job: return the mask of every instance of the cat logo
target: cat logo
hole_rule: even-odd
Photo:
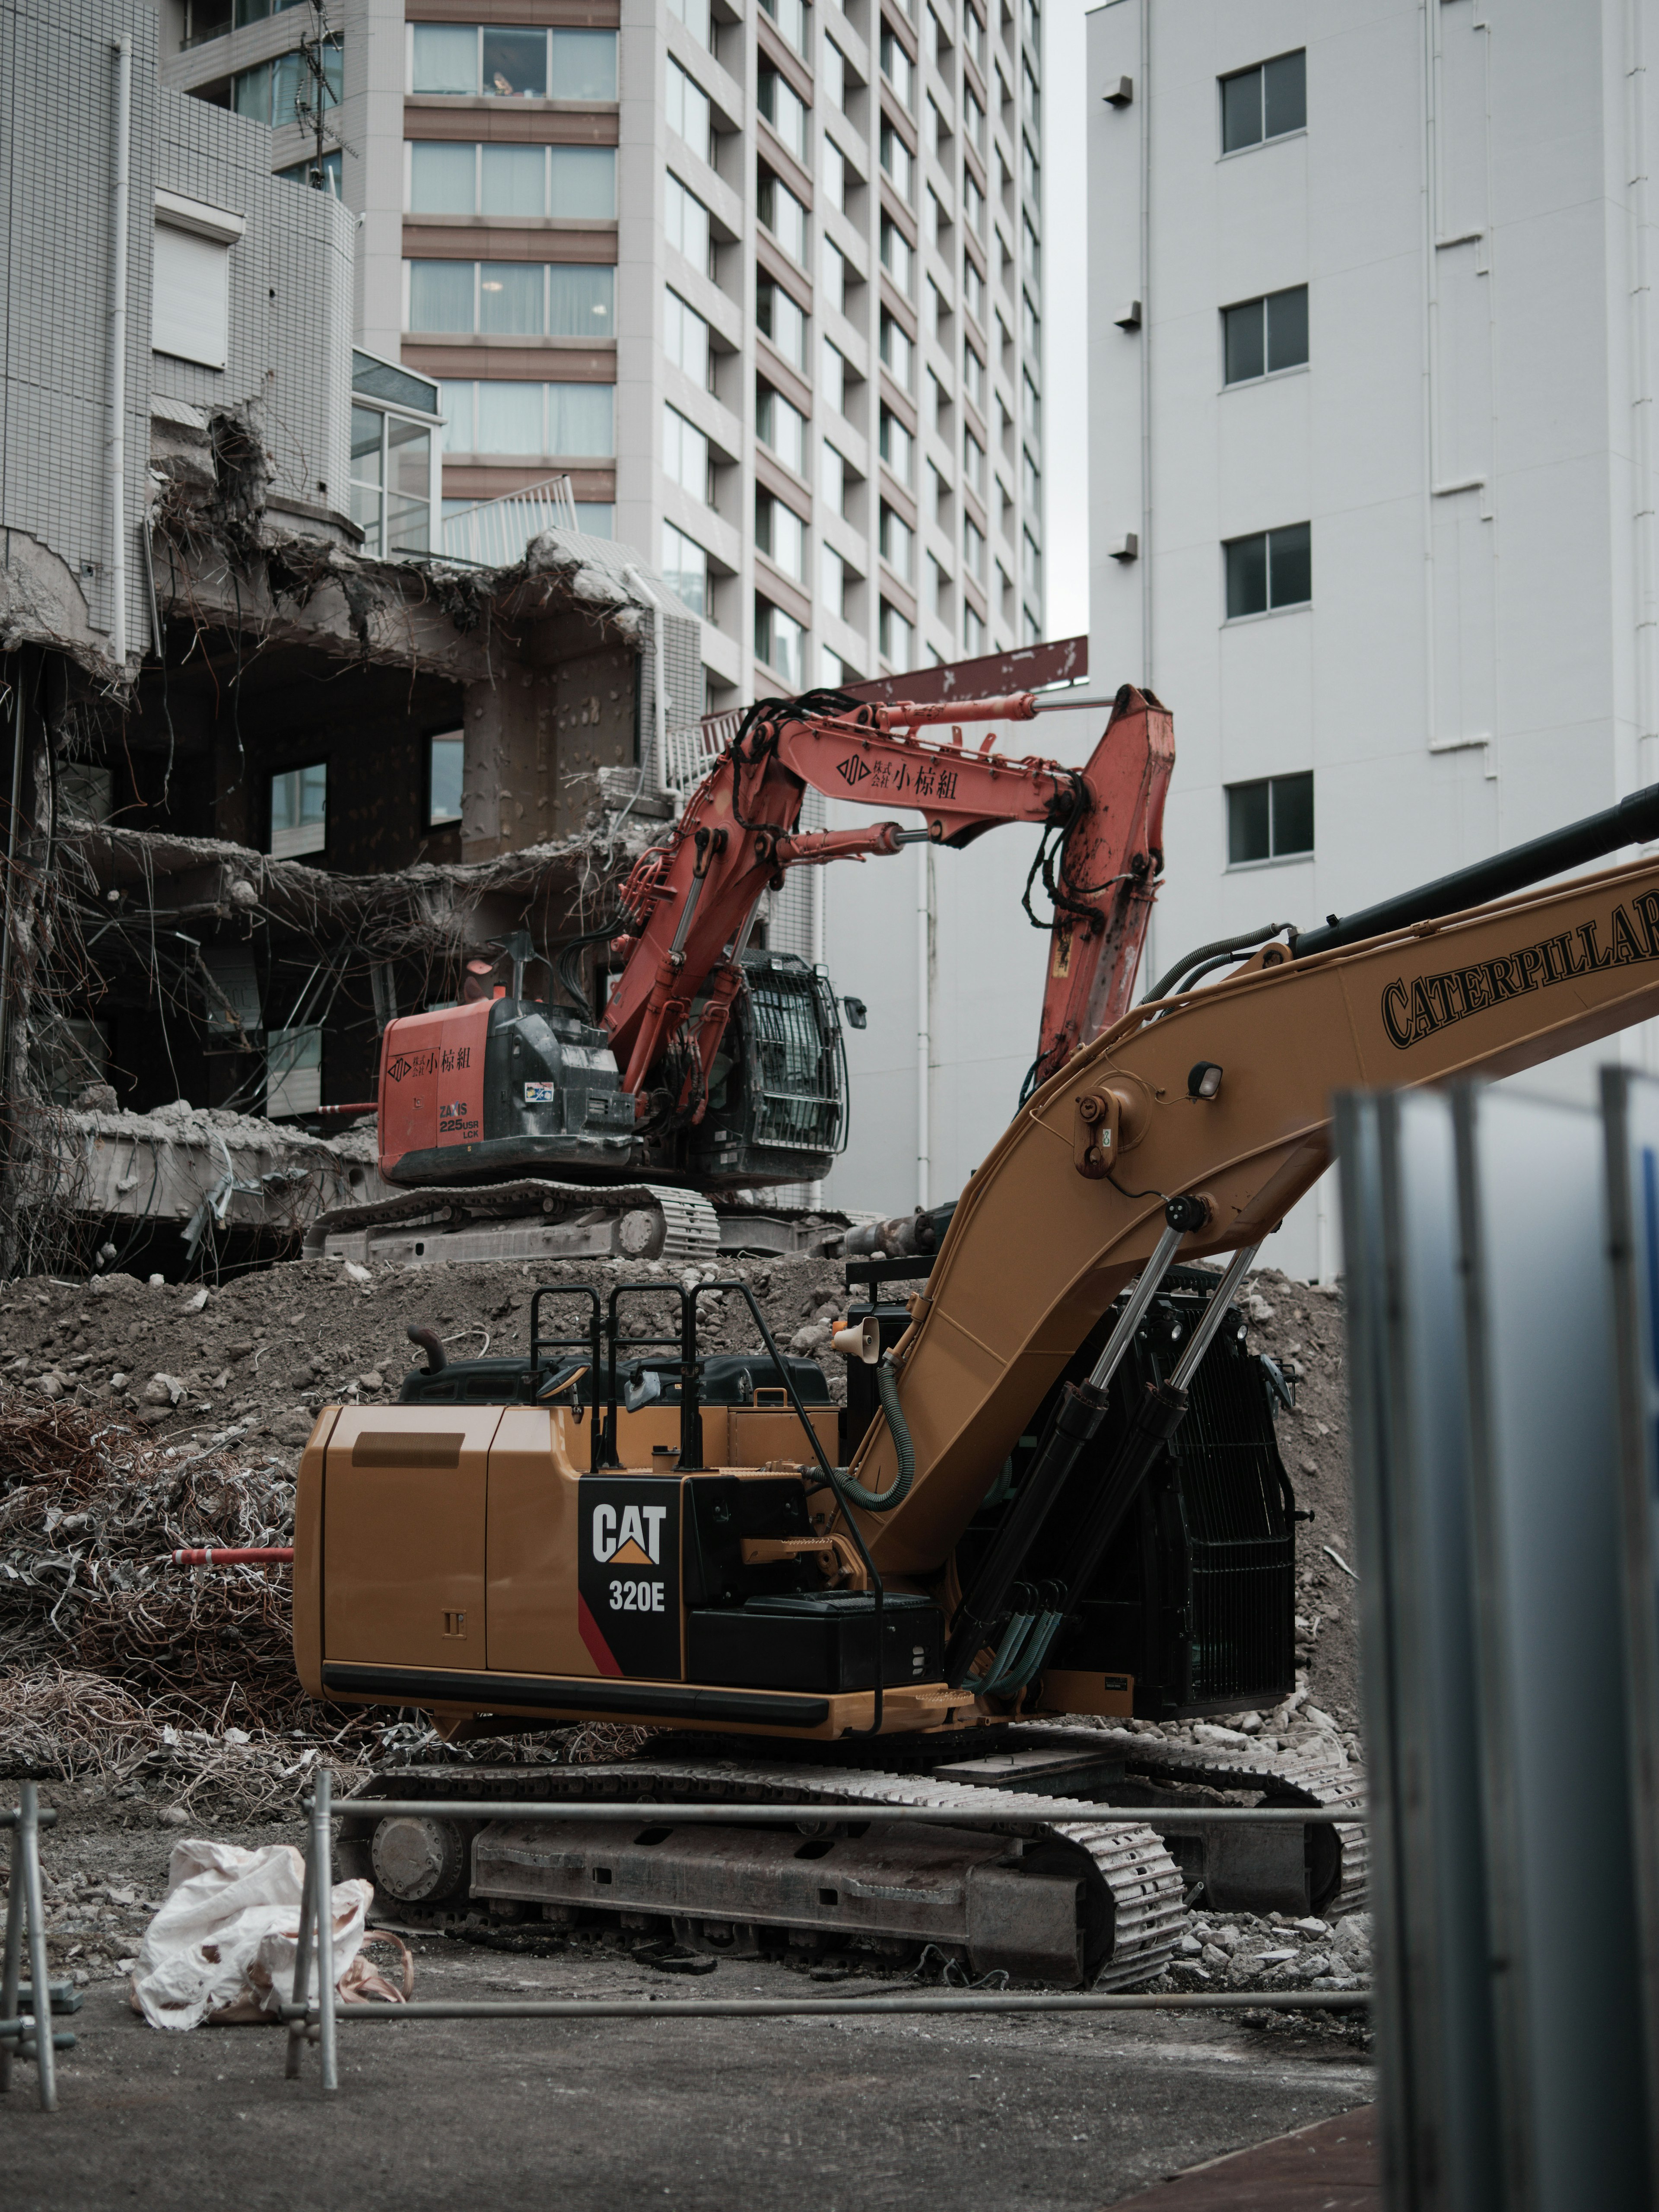
[[[609,1567],[660,1565],[662,1528],[668,1512],[665,1505],[624,1505],[619,1513],[614,1504],[597,1504],[592,1514],[592,1558]]]

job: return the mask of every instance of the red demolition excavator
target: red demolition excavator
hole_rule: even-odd
[[[757,704],[663,841],[643,853],[622,887],[613,921],[553,955],[569,1004],[527,994],[526,970],[554,967],[522,930],[501,943],[512,979],[498,986],[484,967],[471,1000],[391,1021],[382,1036],[378,1104],[378,1170],[392,1194],[330,1212],[313,1228],[308,1250],[362,1260],[605,1257],[711,1260],[723,1242],[714,1198],[820,1177],[845,1143],[848,1105],[840,1009],[827,975],[798,956],[751,945],[763,901],[793,866],[890,856],[913,842],[961,848],[1000,824],[1030,823],[1042,833],[1023,903],[1052,942],[1033,1078],[1039,1084],[1127,1010],[1162,864],[1162,812],[1174,755],[1170,717],[1153,696],[1124,686],[1086,767],[1013,751],[994,726],[1033,720],[1043,705],[1033,694],[954,703],[871,705],[831,691]],[[921,815],[920,827],[881,818],[852,830],[802,830],[802,801],[806,790]],[[596,1013],[582,989],[581,952],[608,945],[610,993]],[[754,1243],[755,1217],[733,1208],[726,1249]],[[1052,914],[1039,922],[1031,897],[1040,884]]]

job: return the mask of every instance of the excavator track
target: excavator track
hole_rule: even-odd
[[[646,1756],[619,1763],[569,1767],[419,1766],[385,1771],[342,1806],[342,1868],[380,1880],[397,1844],[454,1856],[441,1817],[444,1801],[500,1800],[502,1817],[462,1842],[474,1897],[516,1895],[574,1918],[573,1899],[638,1918],[657,1917],[708,1949],[742,1947],[744,1917],[815,1945],[852,1929],[865,1940],[936,1942],[979,1972],[1109,1990],[1139,1987],[1164,1971],[1183,1931],[1182,1874],[1149,1826],[1102,1824],[1097,1806],[1062,1799],[1033,1800],[928,1777],[735,1759],[678,1759]],[[609,1799],[627,1802],[821,1804],[834,1827],[866,1832],[842,1840],[800,1843],[748,1825],[640,1831],[637,1823],[512,1823],[513,1803]],[[436,1840],[404,1835],[378,1843],[375,1797],[430,1798],[434,1814]],[[874,1816],[884,1804],[938,1807],[940,1824],[882,1830]],[[1036,1871],[1073,1918],[1068,1936],[1048,1911],[1046,1935],[1034,1934]],[[1021,1832],[1018,1861],[1011,1838],[951,1826],[952,1814],[993,1813]],[[444,1917],[382,1884],[381,1902],[398,1917]]]
[[[411,1264],[450,1260],[615,1258],[658,1261],[670,1267],[714,1265],[720,1252],[720,1221],[708,1199],[693,1190],[648,1183],[574,1184],[529,1177],[492,1186],[410,1186],[387,1196],[330,1208],[313,1224],[306,1237],[307,1256]]]

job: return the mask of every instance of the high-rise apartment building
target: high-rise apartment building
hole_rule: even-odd
[[[1167,875],[1146,961],[1150,977],[1194,946],[1270,921],[1317,924],[1583,816],[1659,777],[1659,476],[1656,471],[1653,155],[1659,147],[1659,9],[1392,0],[1363,9],[1284,0],[1176,7],[1114,0],[1089,17],[1092,688],[1148,680],[1174,712],[1177,760],[1166,818]],[[1267,1249],[1310,1273],[1334,1266],[1335,1196],[1328,1178]],[[1523,1079],[1560,1087],[1584,1076],[1565,1063]]]
[[[326,0],[327,45],[311,0],[161,0],[166,81],[271,125],[272,167],[302,185],[315,169],[320,106],[323,178],[358,217],[356,343],[367,352],[439,380],[443,413],[442,497],[447,513],[567,473],[584,527],[636,546],[704,621],[705,701],[674,702],[681,720],[763,694],[969,656],[1032,641],[1042,632],[1042,56],[1039,0]],[[398,453],[366,448],[361,504],[396,536]]]

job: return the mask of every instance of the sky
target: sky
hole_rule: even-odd
[[[1087,299],[1085,240],[1060,211],[1086,208],[1085,117],[1087,96],[1084,0],[1048,0],[1043,75],[1047,107],[1044,165],[1045,319],[1046,632],[1050,639],[1066,638],[1087,630],[1089,617],[1087,421]]]

